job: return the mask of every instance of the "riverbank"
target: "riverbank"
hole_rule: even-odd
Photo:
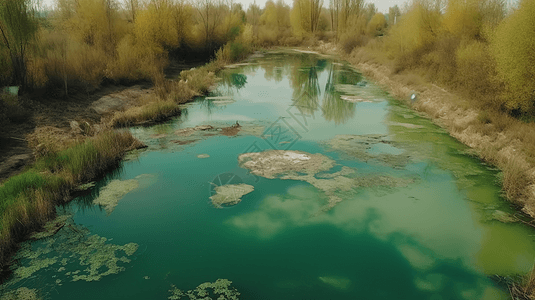
[[[180,105],[208,92],[217,81],[215,73],[229,63],[228,59],[219,55],[217,59],[203,66],[181,71],[177,77],[165,78],[163,73],[156,79],[152,87],[136,86],[124,89],[108,87],[109,94],[98,93],[99,97],[89,97],[75,109],[69,109],[71,102],[60,118],[64,123],[52,118],[47,123],[39,113],[36,117],[38,125],[31,133],[27,133],[34,122],[30,117],[19,125],[26,130],[19,130],[19,136],[10,136],[6,138],[20,142],[19,148],[11,149],[5,144],[7,154],[3,158],[2,163],[6,162],[7,167],[2,168],[2,177],[7,179],[0,184],[0,197],[3,201],[0,205],[0,268],[5,278],[10,262],[10,257],[17,248],[17,243],[23,240],[34,231],[38,230],[49,220],[55,216],[55,206],[72,199],[71,192],[79,185],[93,180],[118,165],[125,153],[131,150],[146,147],[143,143],[133,137],[129,131],[119,128],[138,125],[150,125],[165,121],[181,112]],[[24,152],[24,159],[17,159],[18,152]],[[16,165],[10,162],[16,159]]]

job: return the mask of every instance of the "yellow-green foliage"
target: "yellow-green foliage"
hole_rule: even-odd
[[[506,90],[503,96],[503,104],[506,108],[511,110],[518,109],[524,112],[529,112],[533,113],[535,100],[535,57],[534,53],[535,45],[535,1],[529,0],[522,0],[518,9],[501,23],[496,30],[496,34],[491,44],[492,50],[496,60],[498,73],[500,77],[506,84]]]
[[[397,58],[410,54],[434,43],[440,29],[440,12],[434,9],[429,3],[423,2],[415,2],[407,13],[400,17],[398,23],[391,28],[387,43],[387,45],[390,55]]]
[[[470,39],[472,39],[479,35],[482,24],[482,18],[479,7],[480,7],[481,0],[449,0],[446,12],[443,19],[443,28],[454,36],[463,37]]]
[[[373,36],[378,36],[383,35],[385,29],[387,24],[385,16],[381,13],[376,13],[371,19],[368,23],[367,27],[367,31],[368,35]]]
[[[65,28],[71,33],[71,37],[89,46],[96,47],[100,50],[104,51],[107,55],[114,55],[116,45],[126,32],[126,21],[121,19],[112,1],[102,0],[77,0],[74,14],[68,19],[64,23]]]
[[[146,52],[151,53],[160,54],[169,49],[176,48],[189,39],[189,35],[192,27],[192,7],[188,4],[182,2],[174,3],[170,1],[159,0],[151,2],[145,10],[140,11],[137,15],[134,27],[134,32],[137,47],[146,47]]]
[[[456,77],[457,85],[461,87],[473,97],[480,97],[495,94],[496,90],[495,84],[491,81],[494,75],[494,67],[493,60],[486,44],[478,41],[471,41],[460,45],[455,52],[456,72]]]

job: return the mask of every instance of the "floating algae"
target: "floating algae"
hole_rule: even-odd
[[[107,214],[111,214],[117,205],[120,199],[124,197],[126,194],[135,189],[139,187],[139,182],[134,179],[120,181],[122,180],[113,180],[108,183],[100,192],[98,198],[94,199],[93,203],[99,205],[103,206]]]
[[[52,236],[56,233],[64,226],[66,221],[72,217],[72,215],[59,215],[61,216],[57,216],[54,220],[50,221],[45,224],[42,232],[38,232],[34,233],[29,237],[32,239],[40,239]]]
[[[88,281],[97,281],[103,276],[118,273],[126,269],[118,263],[127,263],[131,261],[125,256],[131,256],[138,250],[138,244],[130,243],[123,245],[110,244],[106,238],[95,235],[90,235],[88,229],[74,224],[71,215],[57,217],[58,220],[63,220],[65,225],[53,236],[33,242],[29,241],[22,243],[21,248],[14,257],[16,263],[12,266],[13,276],[6,284],[6,286],[13,285],[17,282],[35,277],[37,272],[44,269],[49,269],[66,276],[71,277],[73,281],[83,280]],[[65,280],[55,282],[59,284]],[[120,255],[121,251],[125,254]]]
[[[253,174],[267,178],[272,179],[279,175],[287,173],[292,171],[309,174],[313,174],[331,169],[336,164],[333,160],[321,154],[312,154],[301,151],[267,150],[269,151],[247,153],[241,154],[238,159],[240,166],[250,170]]]
[[[75,188],[76,191],[84,191],[89,189],[95,186],[97,184],[94,182],[90,182],[85,184],[80,185]]]
[[[321,276],[317,278],[322,282],[331,286],[335,288],[344,290],[349,288],[351,281],[348,279],[344,277],[335,277]]]
[[[241,183],[242,184],[231,184],[219,186],[216,186],[215,189],[216,194],[210,197],[214,206],[221,208],[223,204],[224,205],[233,205],[237,204],[241,201],[241,197],[253,191],[254,187],[253,186]]]
[[[363,161],[374,160],[391,167],[402,167],[410,162],[410,156],[401,152],[400,154],[384,153],[370,153],[374,146],[380,144],[392,144],[392,142],[385,139],[387,135],[373,134],[368,135],[336,135],[334,138],[323,143],[325,145],[333,150],[337,150]]]
[[[188,290],[186,293],[176,287],[175,285],[171,285],[169,292],[171,295],[167,298],[170,300],[178,300],[182,298],[192,300],[209,300],[213,299],[222,300],[239,300],[240,293],[233,287],[231,287],[232,281],[225,279],[217,279],[214,283],[209,282],[203,283],[193,290]]]
[[[37,291],[36,289],[31,289],[24,287],[22,287],[15,290],[6,293],[0,297],[0,300],[38,300]]]
[[[305,181],[309,183],[319,190],[323,191],[328,198],[328,204],[320,210],[327,211],[343,200],[340,196],[340,192],[351,192],[357,187],[389,186],[393,187],[404,186],[414,181],[410,179],[403,179],[387,176],[380,176],[351,178],[346,176],[356,173],[354,170],[344,165],[340,171],[333,173],[324,173],[335,166],[335,161],[322,154],[312,154],[300,151],[269,150],[264,152],[248,153],[241,154],[238,159],[241,167],[249,169],[251,173],[260,176],[271,179],[278,177],[279,179]]]

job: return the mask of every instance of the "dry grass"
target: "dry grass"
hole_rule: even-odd
[[[173,116],[180,114],[180,109],[177,103],[172,100],[161,100],[155,97],[154,100],[141,106],[130,108],[123,112],[116,112],[110,122],[111,127],[124,127],[138,125],[145,125],[163,121],[168,119]]]

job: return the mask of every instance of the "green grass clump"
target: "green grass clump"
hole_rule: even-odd
[[[18,197],[22,194],[28,194],[32,191],[42,187],[46,182],[44,177],[34,171],[29,171],[24,173],[14,176],[8,179],[0,188],[0,214],[11,204],[15,202]]]

